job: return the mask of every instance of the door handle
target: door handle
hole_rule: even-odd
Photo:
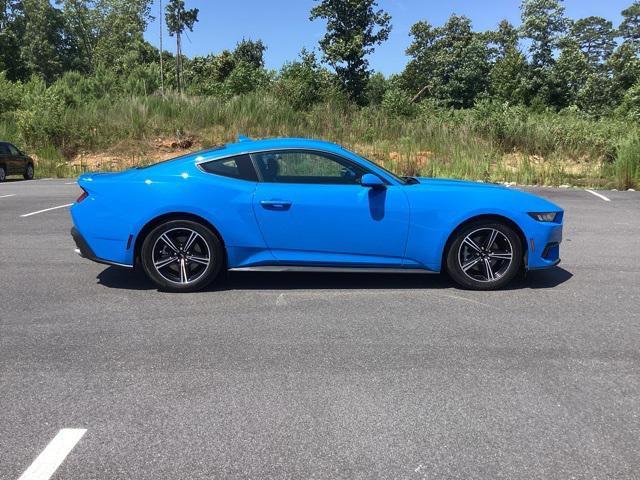
[[[264,209],[280,210],[288,210],[291,206],[292,202],[284,200],[277,200],[261,200],[260,203]]]

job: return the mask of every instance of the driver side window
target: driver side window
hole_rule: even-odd
[[[324,184],[359,184],[361,178],[367,171],[361,167],[337,156],[321,152],[298,150],[288,151],[265,152],[252,155],[260,170],[264,182],[273,183]]]

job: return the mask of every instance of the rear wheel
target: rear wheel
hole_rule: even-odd
[[[24,174],[23,175],[24,179],[27,180],[32,180],[34,177],[34,168],[33,164],[28,164]]]
[[[173,220],[164,223],[153,229],[145,239],[141,248],[141,257],[144,270],[148,277],[162,290],[176,292],[188,292],[200,290],[212,282],[220,273],[224,264],[224,256],[222,243],[216,234],[202,224],[188,220]]]
[[[4,182],[6,179],[6,167],[0,165],[0,182]]]
[[[447,270],[452,279],[463,287],[476,290],[494,290],[505,286],[517,275],[522,265],[523,249],[520,238],[511,226],[504,223],[492,221],[480,221],[471,223],[460,230],[448,249],[447,256]]]

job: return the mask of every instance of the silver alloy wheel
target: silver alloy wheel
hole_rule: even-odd
[[[209,246],[203,237],[197,232],[189,228],[173,228],[165,232],[155,241],[152,251],[152,260],[155,270],[166,280],[170,282],[185,285],[197,281],[207,270],[212,260]]]
[[[33,178],[34,174],[34,169],[32,165],[28,165],[27,170],[27,177],[29,178]]]
[[[486,227],[475,230],[467,235],[460,245],[458,253],[458,262],[463,273],[472,280],[483,282],[493,282],[499,280],[509,269],[513,260],[513,247],[508,237],[504,233],[494,228]]]
[[[4,169],[5,168],[0,168],[0,182],[3,182],[6,178],[6,173]]]

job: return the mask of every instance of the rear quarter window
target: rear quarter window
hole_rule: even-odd
[[[221,159],[214,160],[199,164],[200,168],[205,172],[226,177],[249,181],[256,182],[258,181],[258,177],[250,157],[249,155],[240,155],[232,157],[228,157]]]

